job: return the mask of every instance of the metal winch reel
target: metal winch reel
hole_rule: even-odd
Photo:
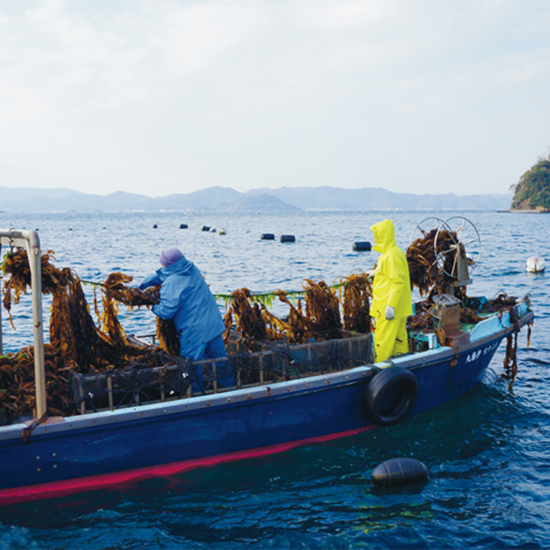
[[[481,256],[481,240],[478,230],[470,220],[459,216],[454,216],[444,221],[435,217],[426,218],[415,227],[410,238],[409,245],[419,237],[423,237],[435,230],[433,243],[435,262],[438,271],[453,279],[448,293],[453,294],[453,287],[461,287],[471,284],[470,273],[478,264]],[[448,237],[452,241],[449,247]]]
[[[472,282],[469,276],[469,271],[475,269],[480,260],[481,252],[481,239],[476,227],[472,222],[465,218],[457,216],[448,219],[445,223],[445,228],[453,242],[449,250],[443,251],[438,251],[441,240],[440,236],[443,228],[439,228],[434,241],[434,248],[436,252],[439,269],[457,281],[452,286],[466,286]],[[452,260],[448,261],[450,255]]]

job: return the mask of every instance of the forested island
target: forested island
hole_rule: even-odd
[[[527,211],[550,212],[550,154],[548,158],[539,158],[538,162],[522,175],[518,183],[512,186],[510,190],[514,191],[514,196],[511,207],[511,211]]]

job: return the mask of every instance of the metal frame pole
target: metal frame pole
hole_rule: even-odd
[[[35,383],[36,405],[36,418],[40,419],[47,412],[45,369],[44,350],[43,327],[41,277],[41,266],[40,243],[37,231],[0,230],[0,243],[12,246],[24,247],[27,252],[31,276],[33,324],[34,358]]]

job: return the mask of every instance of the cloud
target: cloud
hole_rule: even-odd
[[[428,192],[456,157],[476,159],[469,171],[486,172],[489,164],[500,163],[492,180],[483,179],[488,191],[504,190],[548,144],[543,128],[548,121],[546,102],[550,80],[550,8],[541,0],[525,3],[508,0],[466,0],[459,4],[420,0],[207,0],[199,1],[147,0],[129,2],[41,0],[0,7],[0,124],[8,130],[0,136],[8,185],[67,185],[104,192],[120,189],[150,193],[152,180],[158,195],[210,185],[228,185],[237,188],[305,184],[361,186],[371,184],[399,191],[410,187],[411,170],[419,192]],[[483,141],[477,148],[486,156],[472,153],[478,135]],[[464,168],[458,166],[455,181],[466,176]],[[393,160],[399,149],[403,166]],[[502,159],[504,147],[510,147],[510,155]]]

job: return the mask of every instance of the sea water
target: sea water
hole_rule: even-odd
[[[548,275],[526,273],[525,262],[531,255],[550,259],[550,216],[539,214],[470,213],[305,213],[291,214],[150,213],[18,215],[0,214],[0,228],[37,229],[43,250],[54,250],[56,267],[71,267],[84,281],[101,282],[110,272],[121,271],[135,277],[135,284],[157,267],[160,250],[177,245],[201,270],[214,293],[223,294],[244,286],[256,292],[301,289],[304,279],[323,280],[330,284],[339,278],[374,267],[377,252],[353,252],[353,242],[373,239],[369,227],[386,216],[394,219],[398,244],[404,249],[417,231],[458,215],[468,218],[467,224],[456,218],[448,221],[452,228],[463,228],[463,240],[478,262],[468,294],[493,297],[499,290],[518,297],[530,293],[536,316],[529,350],[525,328],[518,340],[519,372],[512,390],[501,376],[505,345],[500,348],[481,384],[454,402],[389,427],[320,445],[302,447],[275,455],[186,472],[170,478],[145,480],[125,487],[3,507],[0,513],[0,548],[82,549],[203,548],[550,548],[550,344]],[[394,457],[412,457],[427,464],[430,479],[424,484],[397,489],[377,489],[371,485],[370,472],[378,463]],[[2,312],[4,351],[14,351],[32,341],[29,298],[13,308],[14,331]],[[146,309],[128,314],[121,307],[120,316],[127,331],[143,335],[154,331],[154,316]],[[280,243],[280,234],[294,234],[296,243]],[[262,241],[261,233],[275,233],[276,241]],[[93,300],[93,284],[85,287],[89,300]],[[201,231],[203,224],[215,228],[216,232]],[[49,314],[46,300],[43,315]]]

